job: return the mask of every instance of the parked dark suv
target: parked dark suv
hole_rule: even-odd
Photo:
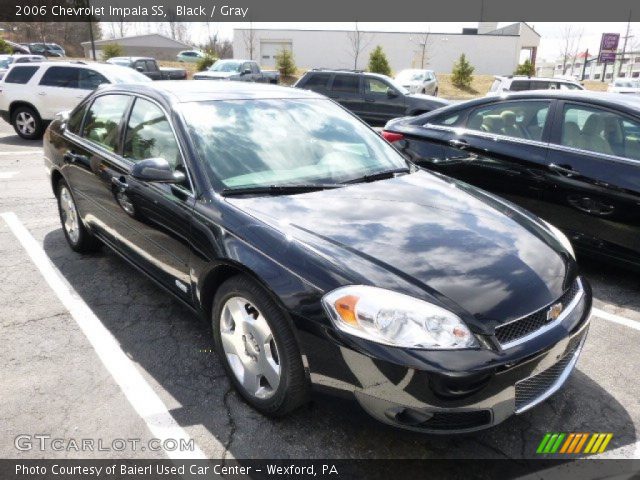
[[[450,103],[445,100],[422,94],[412,94],[405,88],[394,80],[384,75],[358,71],[332,70],[310,70],[293,86],[313,91],[327,96],[333,99],[372,125],[383,125],[392,118],[417,115],[432,111]]]

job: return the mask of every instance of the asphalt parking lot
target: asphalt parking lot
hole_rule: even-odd
[[[65,439],[102,439],[107,446],[115,439],[150,439],[159,433],[178,434],[193,439],[198,450],[192,454],[215,458],[511,458],[536,457],[535,449],[546,432],[613,432],[613,439],[603,456],[640,458],[640,380],[640,275],[592,261],[581,262],[584,272],[593,285],[596,306],[589,337],[577,368],[563,390],[542,405],[495,428],[473,435],[449,437],[428,436],[392,429],[374,421],[350,403],[321,395],[309,406],[284,419],[270,420],[251,410],[232,390],[212,350],[210,328],[106,248],[91,256],[76,255],[67,247],[59,222],[55,200],[42,162],[41,142],[22,142],[4,122],[0,127],[0,362],[4,367],[0,383],[2,393],[0,457],[7,458],[148,458],[165,457],[168,452],[137,449],[93,451],[17,449],[14,440],[17,436],[43,434]]]

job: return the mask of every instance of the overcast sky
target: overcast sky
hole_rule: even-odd
[[[460,33],[463,27],[476,27],[478,23],[470,22],[455,23],[435,22],[428,23],[408,22],[362,22],[358,24],[361,30],[384,31],[424,31],[428,30],[435,33]],[[556,60],[562,49],[563,29],[569,24],[565,22],[529,22],[541,36],[540,48],[538,54],[538,59]],[[582,31],[580,50],[584,51],[587,47],[590,52],[597,54],[601,33],[620,33],[621,37],[626,34],[627,23],[604,23],[588,22],[571,24],[576,32]],[[247,28],[250,23],[227,22],[209,24],[208,29],[206,24],[190,24],[189,29],[192,41],[196,43],[205,43],[208,30],[218,31],[220,38],[232,38],[234,28]],[[340,29],[351,30],[355,27],[353,22],[301,22],[291,23],[281,22],[277,23],[254,22],[252,28],[300,29]],[[640,51],[640,23],[631,23],[631,33],[634,37],[629,39],[629,46],[627,50],[633,47]],[[147,28],[147,24],[141,24],[127,31],[128,35],[145,32],[134,29]],[[501,22],[499,26],[507,25],[515,22]],[[105,33],[109,34],[109,29],[105,29]]]

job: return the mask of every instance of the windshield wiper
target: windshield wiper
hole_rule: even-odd
[[[411,173],[412,171],[410,168],[405,167],[399,168],[387,170],[382,171],[370,174],[364,175],[360,177],[343,182],[347,184],[353,183],[370,182],[383,179],[394,178],[396,174],[407,173]]]
[[[338,188],[345,186],[341,184],[285,184],[283,185],[255,186],[248,187],[228,188],[223,189],[221,193],[225,196],[256,194],[281,195],[288,194],[302,193],[320,190]]]

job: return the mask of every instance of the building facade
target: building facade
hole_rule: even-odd
[[[263,67],[273,68],[275,64],[275,55],[284,48],[291,50],[297,66],[302,69],[329,68],[365,69],[371,52],[378,44],[382,47],[394,72],[409,68],[426,68],[441,73],[451,72],[454,63],[463,52],[474,67],[477,74],[512,74],[525,55],[534,61],[540,39],[539,35],[531,26],[521,22],[497,29],[497,22],[481,22],[476,29],[463,29],[461,33],[390,32],[319,30],[241,29],[234,29],[233,46],[235,57],[257,60]],[[356,61],[355,50],[360,50]]]

